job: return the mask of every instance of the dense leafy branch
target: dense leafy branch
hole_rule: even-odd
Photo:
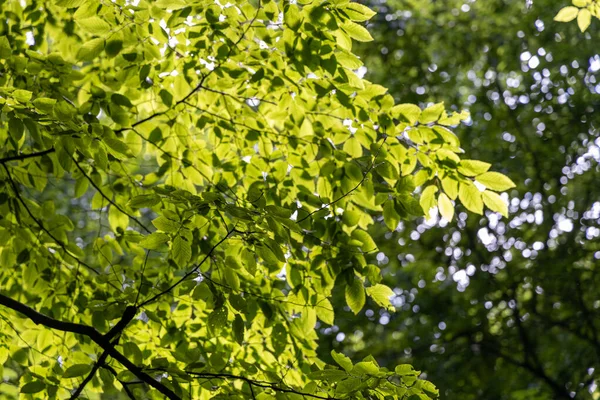
[[[261,381],[252,379],[242,376],[224,373],[210,373],[187,371],[185,373],[191,376],[202,378],[232,380],[240,380],[245,382],[252,386],[271,389],[276,392],[287,393],[292,393],[303,397],[304,398],[309,398],[331,400],[340,400],[337,398],[328,396],[326,397],[300,391],[289,388],[281,387],[278,383]]]
[[[111,337],[117,334],[117,330],[110,332],[105,336],[100,333],[93,327],[81,324],[61,321],[47,316],[36,311],[28,306],[10,298],[0,293],[0,304],[15,311],[24,315],[35,323],[56,330],[78,334],[88,337],[102,348],[112,357],[122,364],[138,378],[156,389],[168,398],[172,400],[179,400],[180,398],[170,389],[144,372],[143,369],[134,364],[114,348],[114,346],[110,341]],[[129,308],[122,319],[118,329],[123,329],[131,319],[135,316],[135,312],[132,313],[133,308]]]

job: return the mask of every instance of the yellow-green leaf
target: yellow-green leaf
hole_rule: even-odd
[[[584,8],[579,11],[577,18],[577,22],[581,32],[585,32],[590,25],[591,23],[591,19],[592,15],[590,11],[586,8]]]
[[[459,186],[459,191],[458,196],[463,205],[470,211],[479,214],[483,214],[483,203],[481,193],[477,187],[473,183],[469,181],[470,182],[461,182]]]
[[[399,119],[402,117],[413,126],[417,122],[421,114],[421,109],[417,106],[413,104],[407,104],[399,104],[393,107],[390,111],[392,116]]]
[[[82,45],[77,54],[77,59],[84,61],[91,61],[101,54],[104,48],[105,44],[105,40],[102,38],[92,39],[87,41]]]
[[[504,175],[500,173],[496,172],[487,172],[476,177],[477,182],[481,183],[488,189],[499,191],[504,191],[515,187],[515,185],[511,179]]]
[[[444,109],[444,103],[437,103],[425,109],[422,113],[419,119],[419,123],[424,124],[428,124],[437,121],[440,117]]]
[[[458,172],[459,172],[466,176],[470,176],[470,177],[479,175],[484,173],[488,171],[491,166],[491,164],[484,162],[476,160],[462,159],[458,167]]]
[[[485,204],[489,209],[493,211],[498,212],[504,216],[504,217],[508,217],[508,204],[503,200],[501,196],[494,192],[487,190],[482,193],[482,197]]]
[[[355,2],[351,2],[344,6],[342,9],[348,16],[351,20],[356,21],[365,21],[371,19],[376,13],[366,6]]]
[[[379,306],[384,307],[389,310],[393,310],[394,308],[390,300],[391,297],[395,296],[395,293],[388,286],[380,284],[376,284],[376,285],[366,288],[367,293]]]
[[[353,279],[351,283],[346,286],[345,292],[345,296],[346,302],[349,307],[354,313],[354,314],[358,314],[363,307],[365,303],[366,299],[365,292],[362,282],[357,279]]]
[[[448,221],[452,221],[454,213],[454,206],[449,197],[445,193],[441,193],[438,198],[438,208],[442,217]]]
[[[342,30],[346,32],[350,37],[358,41],[363,42],[368,42],[373,40],[373,38],[367,29],[361,25],[355,23],[350,21],[346,21],[342,26]]]
[[[191,257],[191,246],[188,240],[181,236],[177,236],[174,240],[172,245],[171,254],[171,258],[175,261],[178,266],[183,267],[190,261]]]
[[[450,176],[446,176],[441,180],[442,182],[442,187],[450,199],[455,200],[457,200],[456,199],[458,195],[458,181]]]
[[[562,8],[554,18],[555,21],[562,22],[569,22],[575,19],[579,13],[579,9],[576,7],[571,6],[567,6],[567,7]]]
[[[438,191],[438,187],[434,185],[430,185],[426,187],[421,195],[420,204],[426,216],[428,216],[430,209],[435,207],[436,203],[435,200],[435,195]]]

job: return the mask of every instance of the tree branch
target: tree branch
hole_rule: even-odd
[[[251,386],[271,389],[272,390],[283,393],[291,393],[310,398],[326,400],[339,400],[338,398],[329,396],[326,397],[298,391],[293,389],[280,387],[274,382],[270,382],[254,380],[250,378],[242,376],[225,373],[217,373],[195,372],[185,371],[187,374],[201,378],[216,379],[228,380],[226,379],[241,380],[246,382]]]
[[[196,265],[193,269],[188,272],[181,278],[176,282],[170,286],[170,287],[155,295],[138,305],[142,307],[151,303],[157,300],[157,299],[170,292],[176,287],[195,273],[196,273],[206,260],[211,256],[214,251],[219,246],[228,239],[230,235],[237,231],[234,229],[229,230],[226,236],[225,236],[216,244],[215,244],[201,261],[200,263]]]
[[[77,167],[83,175],[98,192],[105,199],[113,206],[119,210],[122,213],[131,219],[145,231],[148,233],[152,232],[140,221],[135,217],[126,212],[126,211],[111,199],[103,193],[103,191],[96,184],[75,159],[72,155],[71,158]]]
[[[92,369],[86,377],[73,393],[70,398],[70,400],[74,400],[77,399],[87,385],[93,378],[100,367],[105,364],[106,360],[108,356],[108,352],[104,351],[95,363]]]
[[[99,275],[100,272],[88,264],[84,262],[74,255],[69,251],[64,243],[53,235],[42,223],[39,219],[34,216],[30,209],[27,205],[22,197],[14,180],[11,175],[10,171],[6,165],[2,164],[2,165],[6,172],[11,186],[17,198],[29,215],[42,231],[43,231],[61,247],[65,253],[82,265]]]
[[[34,153],[17,155],[18,156],[12,156],[0,159],[0,164],[3,164],[11,161],[24,160],[29,158],[40,157],[47,154],[53,153],[56,150],[53,148],[49,149]]]
[[[340,201],[351,194],[359,188],[366,180],[368,175],[373,169],[375,165],[375,161],[387,139],[387,136],[386,136],[377,151],[370,166],[364,174],[362,179],[349,191],[326,205],[328,207]],[[326,207],[322,207],[318,209],[311,212],[307,215],[296,222],[299,224],[311,217],[316,213],[320,211]]]
[[[104,368],[110,372],[115,378],[123,387],[124,390],[128,396],[131,400],[136,400],[134,395],[132,391],[127,387],[127,382],[122,381],[117,378],[118,374],[117,373],[112,366],[111,366],[107,364],[103,365],[103,369]]]
[[[103,335],[94,328],[86,325],[76,323],[60,321],[40,313],[28,306],[10,298],[4,295],[0,294],[0,304],[24,315],[35,323],[56,330],[83,335],[88,337],[106,351],[108,355],[115,359],[131,372],[139,379],[145,382],[157,390],[171,400],[181,400],[181,398],[170,389],[160,382],[145,373],[141,368],[134,364],[122,354],[114,348],[113,344]],[[127,316],[127,309],[125,314]]]
[[[113,346],[117,344],[119,335],[136,315],[138,309],[134,306],[128,306],[125,311],[122,317],[119,321],[108,333],[104,335],[104,339],[110,341],[113,337],[118,337],[111,343]],[[70,399],[73,400],[77,398],[81,394],[85,387],[92,379],[100,367],[104,366],[109,353],[105,350],[98,359],[89,373],[83,381],[73,393]]]

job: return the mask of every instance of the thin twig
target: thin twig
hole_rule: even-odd
[[[46,150],[34,153],[17,155],[18,156],[12,156],[0,159],[0,164],[3,164],[7,162],[20,160],[24,160],[29,158],[40,157],[47,154],[53,153],[55,151],[54,147]]]
[[[85,171],[71,154],[71,158],[77,167],[83,175],[98,192],[102,197],[106,199],[109,203],[122,213],[131,219],[139,225],[142,229],[148,233],[151,233],[151,230],[147,228],[144,224],[135,217],[126,212],[126,211],[115,202],[107,196],[102,191]]]
[[[204,263],[210,257],[217,247],[227,240],[236,230],[232,229],[228,231],[227,235],[222,238],[217,244],[215,244],[201,261],[201,262],[194,267],[181,278],[176,282],[170,286],[170,287],[155,295],[140,304],[139,307],[143,307],[157,300],[157,299],[170,292],[184,281],[188,279],[191,275],[195,274]]]

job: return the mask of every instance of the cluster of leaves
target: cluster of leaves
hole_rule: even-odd
[[[572,0],[572,6],[567,6],[561,9],[553,20],[561,22],[569,22],[577,19],[578,26],[583,33],[587,30],[591,23],[592,15],[600,20],[600,1],[596,0]]]
[[[510,171],[518,187],[510,191],[509,214],[507,220],[487,211],[483,217],[469,213],[460,205],[452,222],[434,221],[401,224],[394,232],[376,223],[369,230],[379,247],[378,265],[383,269],[383,283],[394,289],[394,314],[368,301],[363,311],[350,321],[339,312],[335,328],[321,328],[321,356],[326,359],[331,348],[357,358],[372,354],[382,367],[411,362],[440,388],[440,396],[449,400],[508,399],[600,399],[598,366],[600,362],[600,302],[596,293],[600,280],[600,202],[599,102],[598,25],[593,23],[584,34],[577,25],[552,22],[560,6],[555,0],[535,0],[531,9],[521,0],[496,0],[469,2],[466,8],[464,0],[388,0],[385,5],[373,2],[380,12],[369,27],[376,43],[354,47],[369,68],[366,78],[385,83],[395,98],[419,104],[440,100],[469,109],[473,120],[455,129],[462,143],[468,143],[471,157],[492,162],[496,169]],[[333,294],[333,307],[343,304],[343,297]]]
[[[316,326],[335,322],[331,293],[342,290],[348,307],[358,314],[368,297],[388,309],[393,291],[381,283],[381,272],[372,262],[378,246],[367,230],[381,215],[392,228],[402,219],[421,217],[435,205],[449,221],[457,198],[472,212],[483,213],[483,205],[506,214],[506,205],[496,192],[513,187],[512,182],[483,162],[460,159],[460,143],[448,127],[459,124],[468,114],[446,111],[441,103],[422,109],[410,104],[397,104],[384,87],[368,82],[354,73],[363,63],[352,52],[352,40],[372,40],[362,23],[374,15],[367,7],[344,0],[307,2],[241,1],[224,5],[217,2],[172,0],[144,1],[61,0],[54,2],[8,0],[1,5],[0,52],[1,155],[0,185],[0,317],[0,362],[4,378],[0,390],[7,399],[30,393],[34,398],[115,398],[119,393],[134,398],[362,398],[436,398],[437,390],[406,364],[390,371],[369,358],[354,365],[342,355],[332,355],[343,369],[331,368],[318,358]]]

